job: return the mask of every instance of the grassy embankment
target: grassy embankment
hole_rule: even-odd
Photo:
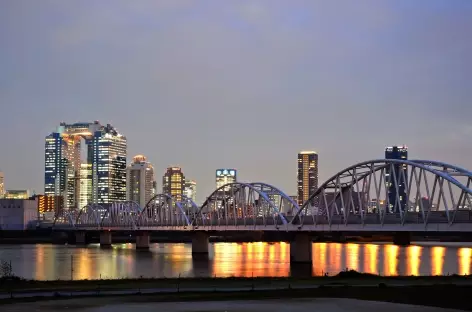
[[[53,291],[66,291],[97,290],[96,295],[88,295],[88,297],[104,297],[100,290],[123,289],[137,290],[134,294],[117,296],[106,296],[115,302],[145,302],[217,300],[249,300],[295,298],[348,298],[442,307],[468,310],[472,311],[472,304],[467,300],[472,288],[472,276],[384,277],[352,271],[347,271],[331,277],[288,278],[183,278],[153,279],[84,280],[72,281],[38,281],[15,278],[0,279],[0,292]],[[140,294],[141,290],[153,288],[182,289],[178,293]],[[0,304],[5,304],[19,302],[32,302],[40,300],[52,300],[48,298],[37,297],[16,299],[9,299],[0,300]],[[217,292],[221,289],[248,287],[248,291]],[[273,290],[257,290],[269,285],[275,285],[285,289]],[[294,287],[312,286],[319,285],[317,289],[294,289]],[[203,289],[214,288],[212,292],[199,292],[198,288]],[[51,299],[67,299],[69,296],[57,296]]]

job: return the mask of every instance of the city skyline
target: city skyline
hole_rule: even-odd
[[[83,1],[66,5],[51,1],[31,2],[6,0],[0,3],[0,38],[7,48],[0,51],[0,103],[3,113],[0,120],[0,169],[5,174],[5,189],[29,189],[41,194],[43,187],[44,138],[61,119],[70,122],[96,119],[116,125],[129,139],[128,155],[145,154],[154,166],[159,178],[169,165],[177,165],[198,182],[198,201],[214,190],[214,169],[219,168],[238,168],[239,181],[266,181],[291,194],[296,194],[296,166],[293,161],[296,152],[306,149],[315,149],[322,159],[319,175],[320,184],[340,170],[360,161],[383,158],[383,148],[393,143],[403,143],[412,148],[408,158],[432,158],[472,169],[470,138],[472,134],[469,117],[472,113],[470,80],[472,47],[469,39],[472,35],[472,2],[428,0],[428,6],[416,1],[364,1],[360,4],[350,2],[258,1],[217,2],[143,1],[139,4],[127,1]]]

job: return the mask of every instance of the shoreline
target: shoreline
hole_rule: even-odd
[[[43,295],[20,297],[18,293],[13,293],[13,298],[6,298],[0,299],[0,306],[18,303],[51,302],[68,306],[68,302],[89,298],[85,301],[95,304],[101,304],[179,302],[203,302],[248,300],[301,299],[328,298],[332,299],[339,298],[396,303],[445,308],[451,308],[472,311],[472,305],[466,300],[472,288],[472,280],[465,284],[439,283],[424,284],[420,283],[378,283],[378,279],[366,285],[356,285],[352,279],[350,283],[321,284],[316,287],[312,285],[300,285],[295,281],[282,287],[270,289],[270,283],[265,289],[257,283],[255,287],[248,286],[244,289],[234,287],[220,288],[216,285],[212,288],[205,289],[205,284],[200,284],[198,288],[182,287],[178,290],[171,291],[164,289],[153,289],[149,291],[135,287],[128,292],[118,293],[108,293],[104,289],[99,289],[95,292],[83,293],[75,293],[69,290],[59,292],[50,296]]]

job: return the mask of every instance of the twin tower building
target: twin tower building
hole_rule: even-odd
[[[45,181],[44,192],[51,200],[55,202],[54,206],[67,209],[80,208],[92,203],[101,204],[108,204],[114,202],[129,200],[137,202],[142,208],[156,193],[156,186],[154,168],[143,155],[135,156],[131,164],[127,167],[127,138],[121,134],[111,124],[103,125],[98,121],[88,123],[60,124],[56,131],[47,136],[45,140]],[[194,181],[186,180],[181,168],[172,167],[167,169],[166,173],[163,178],[163,191],[169,194],[176,195],[184,194],[195,200],[196,185]]]

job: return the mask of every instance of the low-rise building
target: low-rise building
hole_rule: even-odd
[[[0,230],[24,230],[30,227],[34,226],[38,218],[38,212],[37,210],[38,204],[36,199],[0,199]]]

